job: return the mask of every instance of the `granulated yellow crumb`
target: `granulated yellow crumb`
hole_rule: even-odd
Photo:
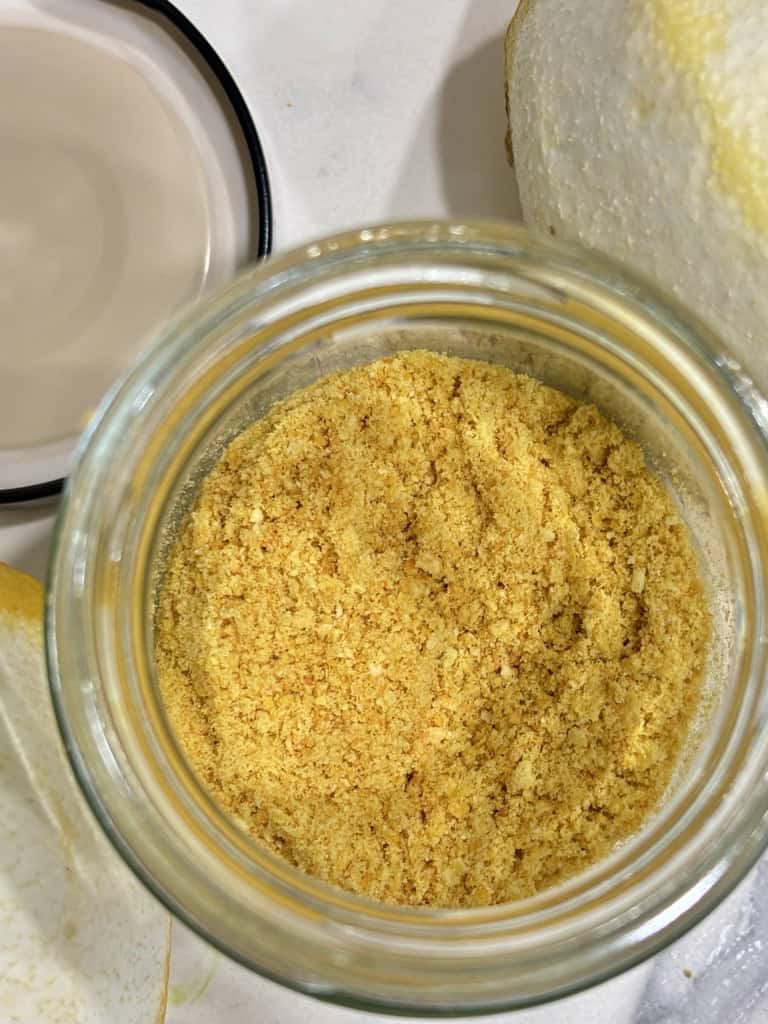
[[[686,531],[664,489],[645,467],[641,450],[596,411],[530,379],[491,365],[421,352],[397,356],[324,379],[275,407],[231,444],[207,478],[170,554],[156,612],[156,658],[164,701],[183,748],[207,787],[261,842],[307,872],[358,893],[390,902],[449,906],[493,904],[533,893],[589,864],[639,827],[664,791],[696,706],[709,632],[708,612]]]

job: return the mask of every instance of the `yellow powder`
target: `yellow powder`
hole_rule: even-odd
[[[685,527],[660,483],[646,470],[641,450],[595,410],[531,379],[488,364],[421,352],[404,354],[323,379],[277,406],[233,442],[208,477],[169,557],[156,614],[156,658],[164,701],[183,748],[207,787],[264,844],[307,872],[350,890],[389,902],[446,906],[491,904],[531,894],[589,864],[639,827],[664,791],[696,706],[709,632],[708,612]]]

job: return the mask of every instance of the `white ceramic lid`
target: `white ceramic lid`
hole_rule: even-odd
[[[161,0],[116,4],[105,0],[61,0],[45,5],[34,0],[6,0],[0,16],[0,240],[0,504],[54,495],[68,471],[77,437],[107,388],[133,361],[157,328],[175,309],[231,277],[241,265],[268,252],[272,233],[267,173],[253,123],[235,83],[209,44],[174,6]]]

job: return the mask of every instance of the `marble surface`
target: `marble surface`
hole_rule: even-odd
[[[277,248],[340,228],[399,217],[457,214],[519,217],[514,178],[505,161],[502,39],[515,0],[322,0],[182,0],[179,4],[207,35],[229,65],[249,103],[262,138],[273,184]],[[494,1018],[526,1024],[768,1024],[768,860],[764,860],[715,913],[664,954],[608,983],[555,1004]],[[167,1024],[305,1024],[354,1024],[377,1019],[370,1015],[321,1004],[258,978],[211,950],[180,925],[175,925]],[[43,576],[52,522],[50,509],[0,512],[0,559]]]

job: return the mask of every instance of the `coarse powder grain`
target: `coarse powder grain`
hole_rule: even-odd
[[[233,441],[207,477],[170,553],[156,609],[156,658],[164,705],[184,750],[210,792],[262,843],[314,877],[387,902],[449,906],[493,904],[531,894],[590,864],[639,827],[665,790],[697,704],[709,633],[709,614],[686,529],[660,482],[645,467],[642,451],[594,408],[496,365],[413,351],[325,378],[282,402]]]

